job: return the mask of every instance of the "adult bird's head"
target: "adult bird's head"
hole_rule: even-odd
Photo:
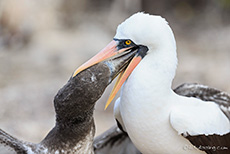
[[[106,109],[113,99],[123,84],[136,67],[141,61],[145,56],[150,57],[149,55],[159,54],[156,51],[160,49],[163,51],[170,48],[170,47],[175,48],[175,41],[174,36],[171,29],[165,19],[159,16],[156,16],[143,13],[136,13],[122,23],[118,26],[116,34],[113,39],[104,49],[91,59],[76,70],[73,76],[77,75],[78,73],[87,68],[102,61],[110,59],[113,61],[118,57],[121,57],[129,53],[133,53],[134,55],[130,61],[127,67],[121,69],[121,72],[116,83],[106,104],[105,109]],[[173,49],[172,53],[166,52],[161,54],[161,56],[166,56],[170,57],[170,54],[175,57],[176,57]],[[159,58],[159,56],[154,56]]]

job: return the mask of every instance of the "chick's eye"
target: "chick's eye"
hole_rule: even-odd
[[[130,45],[131,44],[131,40],[126,40],[125,43],[126,45]]]

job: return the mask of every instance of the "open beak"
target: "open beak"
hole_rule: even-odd
[[[140,62],[146,54],[148,50],[149,49],[145,46],[139,45],[137,46],[127,47],[119,49],[118,44],[120,43],[115,40],[113,40],[103,49],[98,54],[93,57],[88,61],[79,67],[74,73],[72,77],[74,77],[82,71],[98,63],[102,62],[110,66],[111,72],[111,82],[120,72],[120,74],[116,83],[114,87],[106,104],[105,109],[107,108],[121,87],[126,80],[135,68]]]
[[[121,72],[117,80],[113,89],[105,106],[104,110],[106,110],[109,105],[112,101],[123,84],[127,79],[132,72],[135,68],[137,66],[147,53],[148,49],[146,46],[139,46],[139,48],[137,52],[125,70]]]
[[[119,56],[126,51],[128,52],[128,50],[132,47],[123,48],[119,50],[118,50],[117,46],[117,42],[113,40],[114,41],[112,41],[103,49],[96,55],[93,57],[88,61],[82,65],[74,72],[73,77],[75,76],[82,71],[98,63],[113,57],[115,56]]]

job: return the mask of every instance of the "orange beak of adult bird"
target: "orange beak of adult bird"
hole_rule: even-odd
[[[100,62],[111,59],[111,61],[115,59],[126,55],[132,53],[133,56],[130,61],[127,67],[123,68],[123,69],[120,74],[110,95],[108,100],[105,106],[105,110],[107,108],[123,84],[124,83],[135,68],[137,66],[147,53],[148,49],[146,46],[140,45],[136,45],[135,43],[128,39],[115,39],[112,41],[103,49],[97,54],[85,63],[82,65],[74,72],[73,77],[75,76],[82,71]]]

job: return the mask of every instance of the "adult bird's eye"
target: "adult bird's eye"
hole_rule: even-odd
[[[126,45],[130,45],[131,44],[131,40],[126,40],[125,43]]]

